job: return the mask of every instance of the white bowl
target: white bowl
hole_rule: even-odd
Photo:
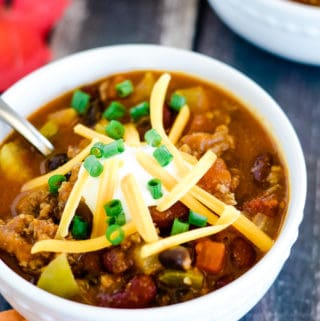
[[[3,96],[8,103],[15,107],[23,115],[28,114],[56,96],[81,84],[87,83],[112,73],[140,69],[177,70],[193,74],[216,83],[234,93],[248,105],[263,121],[276,138],[287,162],[290,182],[290,202],[287,216],[284,222],[281,233],[271,250],[249,271],[230,284],[212,293],[190,301],[165,307],[132,310],[94,307],[69,301],[48,293],[25,281],[0,261],[0,291],[10,304],[30,321],[103,321],[107,320],[128,321],[165,321],[169,320],[184,321],[226,321],[237,320],[251,309],[270,287],[290,253],[290,250],[298,235],[298,227],[302,219],[306,190],[306,174],[304,158],[297,136],[287,118],[278,105],[260,88],[253,82],[242,74],[222,63],[199,54],[175,49],[149,45],[125,45],[95,49],[70,56],[40,69],[25,78],[9,89]],[[8,132],[6,127],[0,129],[0,140]]]
[[[317,7],[284,0],[208,0],[216,12],[220,17],[232,30],[258,46],[266,50],[286,58],[299,62],[316,65],[320,65],[320,8]]]

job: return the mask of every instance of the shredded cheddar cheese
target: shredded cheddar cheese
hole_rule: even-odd
[[[92,233],[91,237],[96,237],[104,234],[106,230],[107,226],[106,221],[106,217],[103,205],[112,199],[113,196],[118,185],[118,170],[120,166],[120,162],[117,158],[107,159],[104,163],[104,170],[99,179],[99,183],[98,196],[97,201],[96,210],[93,216],[93,224]]]
[[[199,213],[207,217],[210,224],[215,224],[217,220],[216,216],[214,216],[213,212],[220,216],[227,205],[211,194],[205,191],[198,186],[193,186],[189,192],[180,199],[181,202],[194,211]],[[273,240],[242,214],[241,213],[238,220],[233,225],[249,239],[254,244],[260,249],[265,252],[270,249],[273,244]],[[177,184],[177,181],[161,167],[148,155],[142,152],[136,154],[136,156],[141,165],[154,176],[160,178],[165,186],[170,190]]]
[[[205,154],[187,175],[183,177],[180,181],[171,191],[168,195],[164,197],[158,205],[157,209],[160,211],[164,211],[170,207],[175,203],[192,188],[209,169],[214,163],[217,157],[214,153],[209,150]]]
[[[168,74],[163,74],[155,84],[151,93],[150,102],[150,120],[152,128],[156,129],[156,130],[161,137],[163,143],[174,157],[174,161],[176,165],[179,175],[182,176],[188,172],[188,168],[182,158],[178,150],[166,134],[163,125],[163,107],[165,100],[165,96],[167,89],[171,76]]]
[[[141,144],[139,134],[134,124],[130,123],[125,125],[125,129],[124,138],[125,142],[130,146],[138,147]]]
[[[44,251],[49,252],[81,253],[99,250],[111,246],[105,235],[107,224],[103,205],[112,199],[120,187],[131,221],[121,227],[126,236],[138,232],[146,243],[141,248],[140,256],[144,258],[180,244],[217,233],[232,225],[264,252],[270,249],[273,244],[273,240],[233,206],[228,205],[196,185],[200,179],[216,161],[217,156],[212,151],[207,151],[199,161],[193,156],[178,150],[175,145],[181,136],[190,117],[190,110],[186,104],[180,111],[168,136],[163,127],[163,107],[167,90],[170,80],[170,74],[163,74],[155,84],[150,97],[150,117],[151,125],[162,138],[162,142],[174,157],[175,172],[171,175],[168,170],[160,166],[155,159],[142,150],[145,144],[140,141],[139,134],[134,124],[126,124],[124,140],[127,147],[135,151],[135,164],[139,164],[144,171],[141,176],[146,175],[160,179],[163,186],[166,190],[164,196],[157,201],[157,210],[161,212],[166,210],[179,201],[186,205],[189,209],[206,217],[210,226],[198,228],[172,236],[160,239],[142,192],[136,179],[135,174],[127,171],[124,177],[120,175],[119,170],[123,162],[125,167],[125,158],[118,155],[113,156],[109,159],[99,160],[104,165],[104,170],[98,179],[98,190],[93,189],[97,199],[93,198],[96,205],[93,211],[93,225],[90,239],[77,241],[71,240],[63,240],[68,234],[70,225],[82,196],[84,186],[90,174],[83,168],[79,171],[78,178],[72,189],[62,215],[55,239],[38,241],[32,248],[32,254]],[[39,186],[47,184],[48,178],[56,174],[65,174],[71,170],[75,164],[82,162],[89,153],[92,146],[98,141],[107,144],[114,140],[83,125],[79,124],[74,127],[74,132],[93,141],[75,157],[64,165],[49,173],[31,180],[22,187],[23,192]]]
[[[215,225],[207,227],[199,228],[162,239],[157,242],[152,243],[142,246],[140,254],[142,258],[159,253],[169,248],[200,238],[215,234],[221,231],[229,226],[237,220],[239,216],[239,211],[231,206],[226,206],[221,216]]]
[[[95,251],[103,249],[111,246],[111,244],[104,235],[99,237],[93,238],[86,240],[63,240],[51,239],[43,240],[39,241],[32,246],[31,253],[33,254],[41,252],[49,252],[62,253],[60,252],[69,253],[82,253]],[[132,222],[130,222],[122,227],[126,237],[136,232],[136,225]]]
[[[156,162],[152,157],[141,151],[136,154],[136,157],[138,161],[152,176],[160,178],[163,184],[167,190],[171,191],[174,186],[179,182]],[[208,218],[208,222],[211,224],[215,224],[218,219],[213,212],[211,212],[208,208],[203,205],[189,193],[185,194],[180,200],[182,203],[192,210]]]
[[[81,193],[87,179],[89,175],[87,171],[85,170],[80,171],[78,175],[78,178],[72,189],[68,199],[61,217],[60,223],[56,234],[56,238],[59,239],[63,238],[67,236],[70,224],[81,199]]]
[[[186,105],[181,108],[175,120],[169,133],[169,138],[173,144],[176,144],[180,138],[189,120],[190,116],[190,111],[189,107]]]
[[[155,227],[152,220],[149,210],[144,201],[138,185],[133,175],[134,174],[129,174],[122,180],[121,184],[121,188],[128,206],[130,214],[136,226],[139,233],[143,239],[147,242],[153,242],[158,240],[158,235]]]
[[[180,151],[180,153],[184,161],[188,162],[190,165],[194,165],[197,164],[198,161],[197,158],[192,155],[182,151]]]
[[[106,144],[110,143],[114,140],[113,139],[96,131],[89,128],[81,124],[77,124],[74,128],[74,132],[79,135],[84,137],[88,139],[93,139],[93,138],[97,139],[102,142]]]

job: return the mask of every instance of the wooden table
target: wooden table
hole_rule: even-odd
[[[227,63],[250,77],[269,93],[281,106],[293,124],[300,139],[305,155],[308,171],[308,193],[304,219],[300,229],[300,236],[293,248],[292,253],[275,283],[261,301],[241,321],[303,321],[320,320],[320,160],[318,160],[320,152],[320,68],[297,64],[271,55],[253,46],[230,31],[219,19],[211,9],[205,0],[74,0],[63,19],[52,34],[50,42],[56,58],[81,50],[101,46],[125,43],[155,43],[185,48],[203,53]],[[0,302],[0,311],[10,308],[2,298]]]

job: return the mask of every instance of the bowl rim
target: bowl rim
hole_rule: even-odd
[[[301,196],[299,200],[294,200],[296,214],[289,219],[285,220],[281,232],[272,248],[250,270],[226,286],[208,294],[192,300],[185,302],[163,307],[157,307],[142,309],[116,309],[92,306],[64,299],[49,293],[37,287],[25,280],[14,272],[4,263],[0,259],[0,280],[10,280],[11,284],[16,291],[23,295],[27,293],[33,297],[40,298],[43,305],[50,309],[53,306],[59,306],[62,311],[70,311],[72,306],[79,313],[91,316],[95,315],[96,313],[107,316],[107,311],[111,314],[113,318],[131,318],[134,313],[141,318],[146,317],[158,320],[168,312],[172,313],[174,311],[178,314],[184,314],[186,305],[194,305],[194,312],[190,311],[190,313],[196,313],[198,308],[205,304],[210,306],[210,301],[219,296],[222,297],[240,284],[246,283],[251,274],[256,273],[260,270],[266,260],[277,253],[286,253],[287,247],[291,248],[298,235],[298,227],[302,220],[306,194],[306,168],[303,154],[299,140],[293,128],[286,115],[275,101],[260,87],[242,73],[224,63],[212,58],[199,53],[168,47],[156,45],[135,44],[133,45],[121,45],[101,47],[91,49],[76,53],[53,62],[45,66],[30,74],[9,88],[3,95],[4,98],[14,97],[15,92],[21,90],[27,82],[33,81],[41,74],[46,74],[53,68],[60,65],[66,64],[70,61],[80,59],[85,56],[89,57],[109,51],[133,50],[146,50],[150,53],[158,51],[168,54],[184,55],[191,59],[200,59],[205,61],[231,73],[238,80],[243,80],[247,86],[269,102],[276,110],[279,117],[286,125],[293,143],[297,149],[296,152],[297,162],[302,166],[302,170],[298,173],[300,183],[300,187]],[[204,79],[204,77],[199,76],[199,78]],[[293,209],[288,209],[288,213]],[[189,70],[187,73],[192,74]],[[287,232],[291,230],[291,234]]]
[[[305,4],[298,2],[287,0],[255,0],[256,4],[257,7],[258,4],[262,4],[265,6],[271,7],[278,10],[282,10],[287,13],[286,14],[286,15],[291,14],[295,14],[299,16],[303,15],[308,16],[314,16],[315,18],[320,15],[320,7]]]

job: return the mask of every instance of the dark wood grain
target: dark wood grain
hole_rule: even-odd
[[[291,255],[273,286],[263,298],[241,321],[320,321],[320,160],[320,68],[293,63],[272,55],[257,48],[230,31],[219,19],[204,0],[200,1],[199,8],[197,0],[180,0],[180,3],[175,0],[177,20],[187,23],[183,17],[191,13],[183,8],[187,1],[194,11],[190,18],[192,27],[185,25],[186,33],[183,40],[175,45],[185,47],[191,47],[195,50],[225,62],[239,70],[254,80],[263,88],[280,104],[295,128],[300,139],[305,155],[308,172],[308,192],[303,223],[301,224],[299,237],[293,248]],[[170,0],[153,1],[143,0],[94,0],[74,0],[65,17],[52,35],[51,44],[57,58],[81,50],[99,46],[126,43],[159,43],[175,39],[166,33],[175,31],[164,28],[167,16],[165,9]],[[0,299],[0,311],[9,307],[5,301]],[[181,24],[179,30],[184,30]]]

